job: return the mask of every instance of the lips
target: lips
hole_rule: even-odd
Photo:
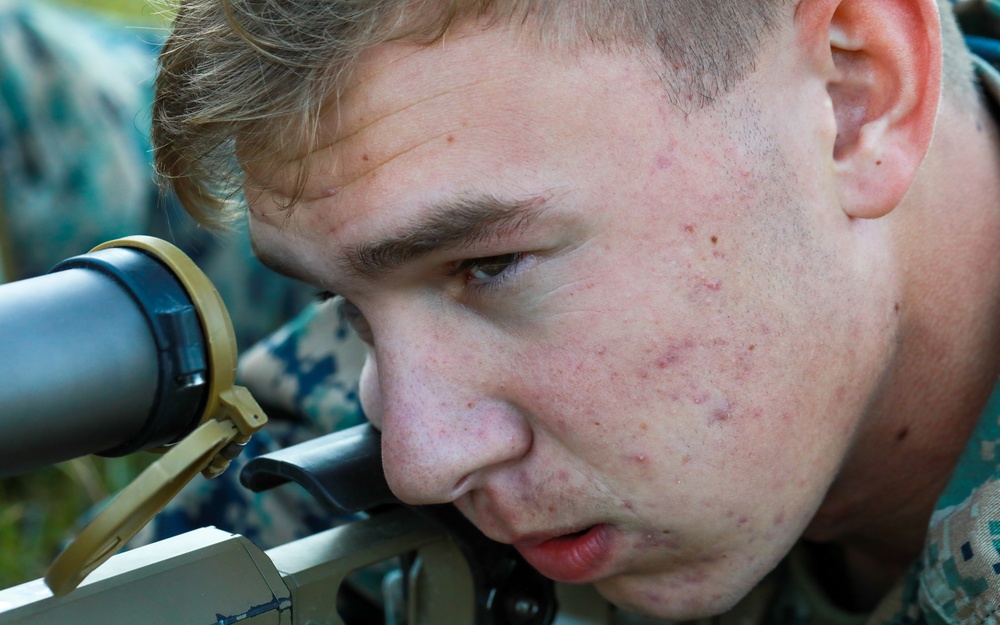
[[[526,561],[542,574],[556,581],[570,583],[586,583],[598,578],[609,561],[612,550],[611,530],[606,524],[599,524],[580,531],[543,539],[518,541],[513,545]]]

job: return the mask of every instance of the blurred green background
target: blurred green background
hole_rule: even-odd
[[[120,459],[80,458],[57,466],[10,478],[0,479],[0,589],[41,577],[67,539],[80,528],[87,512],[107,501],[109,497],[126,486],[139,471],[155,459],[155,455],[143,453]],[[166,24],[159,1],[155,10],[144,0],[51,0],[53,4],[61,4],[111,14],[115,19],[147,28]]]
[[[129,20],[135,19],[146,20],[154,18],[154,11],[150,9],[149,5],[146,0],[49,0],[54,3],[81,7],[114,14]]]

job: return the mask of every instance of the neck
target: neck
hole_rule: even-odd
[[[877,395],[858,427],[856,440],[841,470],[805,537],[838,543],[844,548],[850,576],[882,594],[920,553],[932,511],[1000,374],[1000,219],[1000,134],[985,107],[972,113],[943,102],[935,138],[921,171],[904,203],[883,220],[900,264],[899,336],[895,355]]]

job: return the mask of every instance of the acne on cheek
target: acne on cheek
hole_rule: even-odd
[[[754,353],[757,349],[756,342],[748,346],[742,344],[731,347],[729,340],[718,338],[699,343],[691,338],[670,340],[661,348],[650,348],[647,352],[655,355],[652,368],[640,372],[639,379],[647,380],[655,376],[669,383],[660,392],[669,401],[691,404],[706,410],[707,425],[720,425],[740,416],[753,417],[760,416],[761,412],[759,408],[742,409],[723,392],[702,385],[700,376],[691,369],[697,357],[730,364],[727,371],[736,383],[744,383],[750,378],[754,368]]]
[[[660,369],[666,369],[681,364],[686,361],[688,356],[694,351],[696,345],[693,339],[687,338],[688,339],[670,341],[665,345],[656,361],[656,367]]]
[[[628,471],[630,475],[630,479],[637,479],[642,481],[653,480],[663,471],[663,466],[657,463],[652,461],[651,456],[645,449],[640,448],[638,451],[631,451],[620,454],[617,461],[613,461],[610,465],[612,469],[621,472],[622,468]]]
[[[715,408],[713,408],[708,421],[709,426],[723,423],[729,421],[733,414],[733,405],[728,399],[722,399]]]
[[[714,293],[717,293],[723,290],[723,283],[720,279],[710,276],[702,274],[698,274],[688,278],[687,282],[689,289],[689,300],[696,302],[703,301]]]
[[[686,276],[679,276],[680,280],[679,285],[687,289],[688,300],[695,303],[703,303],[717,300],[720,295],[727,293],[729,286],[724,278],[732,271],[733,263],[730,262],[730,255],[734,250],[732,243],[719,230],[702,224],[686,223],[681,226],[682,238],[691,260],[683,265],[686,270]]]
[[[652,169],[653,174],[668,169],[673,165],[675,158],[673,152],[657,155],[654,161]]]
[[[670,383],[669,398],[674,401],[691,401],[698,404],[710,403],[710,399],[730,401],[730,410],[720,405],[713,421],[723,421],[727,412],[732,416],[760,416],[761,410],[745,401],[743,389],[761,388],[759,366],[762,358],[767,359],[776,333],[768,323],[749,319],[749,324],[727,317],[729,328],[723,336],[707,337],[696,335],[697,329],[688,336],[673,337],[646,350],[654,366],[640,370],[640,379],[656,378],[667,379]],[[715,391],[708,397],[700,382],[708,379],[728,380],[729,394],[723,392],[721,398]],[[712,375],[696,375],[691,369],[703,367],[706,363],[711,367]],[[682,379],[690,381],[685,387],[677,383]]]

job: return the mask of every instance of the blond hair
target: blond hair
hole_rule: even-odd
[[[663,78],[670,95],[705,106],[753,70],[756,52],[778,21],[782,9],[798,0],[185,0],[179,9],[171,34],[161,54],[153,116],[153,141],[157,171],[193,215],[204,223],[218,226],[239,213],[235,197],[243,181],[236,155],[243,162],[291,160],[315,139],[314,130],[325,107],[337,98],[361,52],[383,43],[402,40],[426,44],[440,39],[453,24],[480,21],[484,27],[504,22],[530,29],[541,42],[565,48],[589,44],[603,48],[659,50],[663,63]]]
[[[153,117],[153,141],[158,174],[171,183],[186,208],[206,223],[219,223],[231,214],[232,202],[227,201],[239,188],[240,176],[235,157],[237,144],[242,161],[253,161],[264,155],[291,157],[295,149],[308,147],[317,120],[327,102],[334,101],[361,52],[374,46],[398,39],[428,44],[440,38],[455,23],[475,20],[523,24],[558,46],[586,45],[660,48],[667,63],[667,81],[673,93],[693,95],[704,103],[728,89],[754,66],[754,52],[764,34],[776,23],[777,9],[789,0],[188,0],[182,5],[161,55]]]

